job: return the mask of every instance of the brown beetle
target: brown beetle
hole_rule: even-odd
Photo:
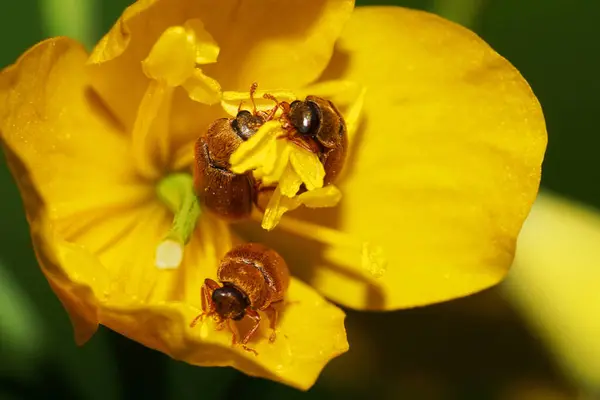
[[[206,136],[201,136],[197,141],[195,146],[194,185],[195,192],[202,205],[211,211],[228,220],[237,220],[246,218],[250,215],[255,197],[255,182],[250,172],[242,174],[235,174],[230,171],[229,157],[245,139],[237,132],[243,132],[247,135],[251,133],[252,129],[248,124],[237,130],[232,127],[238,118],[232,120],[225,118],[221,118],[212,123],[209,128]]]
[[[249,138],[267,121],[273,118],[276,108],[269,113],[256,111],[253,95],[257,87],[255,83],[250,90],[252,102],[254,106],[254,113],[239,109],[235,119],[224,118],[217,119],[209,126],[206,135],[199,137],[195,145],[194,182],[195,193],[204,207],[223,218],[232,221],[245,219],[250,216],[255,199],[258,184],[254,179],[251,173],[237,174],[231,172],[229,160],[231,156],[241,143]]]
[[[233,334],[232,344],[240,343],[245,350],[255,351],[245,346],[258,329],[261,319],[258,311],[264,311],[269,313],[270,326],[272,330],[270,341],[275,341],[275,327],[277,320],[277,311],[274,306],[282,301],[289,285],[290,274],[287,265],[282,257],[275,251],[261,244],[255,243],[246,243],[238,246],[229,251],[222,260],[217,270],[217,277],[223,286],[211,279],[206,278],[201,290],[203,312],[196,317],[189,326],[193,327],[206,316],[215,316],[221,327],[227,321]],[[236,326],[230,321],[238,321],[247,316],[253,320],[253,325],[240,341]]]
[[[283,111],[281,118],[284,122],[283,126],[287,133],[284,137],[304,148],[317,154],[324,167],[326,173],[324,181],[325,185],[333,182],[339,174],[344,164],[347,150],[347,128],[342,115],[331,101],[315,96],[307,96],[304,101],[297,100],[290,103],[277,101],[274,97],[268,95],[264,97],[274,100]]]

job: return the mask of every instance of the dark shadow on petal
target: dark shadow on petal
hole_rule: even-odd
[[[333,53],[329,63],[326,68],[322,73],[318,81],[322,82],[323,81],[338,79],[343,76],[344,76],[348,69],[348,67],[351,61],[351,56],[348,52],[341,49],[336,45]]]
[[[124,124],[113,111],[106,102],[93,87],[89,86],[84,89],[84,95],[86,100],[89,104],[91,109],[93,109],[95,113],[108,123],[110,125],[120,132],[125,133],[126,128]]]

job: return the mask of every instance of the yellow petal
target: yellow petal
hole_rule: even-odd
[[[299,98],[304,98],[310,95],[313,95],[326,98],[337,105],[345,104],[349,104],[354,101],[363,89],[361,85],[357,82],[342,80],[327,80],[325,81],[318,81],[302,88],[295,90]]]
[[[157,4],[162,0],[140,0],[127,7],[117,22],[107,34],[102,38],[94,49],[89,60],[92,63],[100,63],[109,61],[120,56],[127,48],[132,38],[132,30],[131,23],[136,22],[140,15],[146,13],[154,11],[154,12],[167,11],[165,10],[158,10]],[[172,24],[162,27],[158,27],[146,26],[151,29],[155,36],[155,40],[162,32],[166,27],[176,24]],[[148,48],[154,41],[151,39],[145,43]],[[136,37],[135,40],[142,40],[142,37]],[[163,17],[167,17],[163,12]]]
[[[76,42],[66,39],[51,39],[32,48],[19,59],[16,64],[2,71],[0,78],[0,127],[2,141],[31,172],[33,181],[48,204],[48,211],[53,220],[61,220],[84,215],[91,209],[108,211],[145,201],[153,195],[152,190],[140,181],[131,159],[128,142],[89,86],[85,65],[87,56],[84,49]]]
[[[323,186],[323,182],[325,174],[324,168],[318,157],[315,153],[308,151],[297,146],[291,146],[293,147],[290,154],[290,162],[296,172],[309,191]]]
[[[539,103],[518,71],[473,33],[431,14],[394,7],[364,7],[355,11],[337,46],[338,52],[322,79],[355,81],[366,87],[363,123],[351,145],[353,157],[347,160],[345,178],[336,183],[345,197],[337,210],[298,210],[295,215],[339,229],[352,237],[381,247],[388,260],[387,272],[376,281],[363,276],[360,252],[341,247],[320,248],[318,244],[282,234],[267,236],[255,229],[252,240],[263,240],[284,253],[297,251],[294,273],[337,302],[358,309],[390,310],[429,304],[467,295],[494,285],[504,277],[513,259],[516,237],[538,191],[541,164],[547,140],[543,116]],[[385,51],[381,51],[380,43],[386,43]]]
[[[326,66],[332,53],[334,43],[353,9],[354,0],[296,0],[280,2],[275,1],[252,3],[231,0],[220,2],[220,6],[207,11],[203,20],[221,47],[219,63],[207,67],[206,73],[214,77],[228,90],[246,91],[252,82],[258,82],[263,88],[294,88],[301,87],[317,78]]]
[[[348,139],[350,141],[354,138],[356,133],[358,130],[361,120],[364,103],[366,92],[366,88],[362,88],[361,90],[353,100],[350,104],[345,113],[344,118],[346,123]]]

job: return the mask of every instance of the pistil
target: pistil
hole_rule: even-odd
[[[165,238],[159,243],[156,249],[155,266],[161,269],[171,269],[179,267],[183,259],[185,247],[190,240],[201,212],[200,206],[193,190],[193,178],[189,174],[181,173],[168,175],[157,184],[157,194],[159,198],[174,215],[172,226]]]

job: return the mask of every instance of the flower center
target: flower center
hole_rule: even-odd
[[[193,178],[189,174],[181,173],[176,173],[167,176],[160,180],[156,188],[158,197],[174,215],[172,226],[165,238],[159,243],[156,249],[156,256],[155,260],[156,267],[163,269],[178,268],[182,261],[184,253],[184,249],[191,237],[201,212],[199,204],[193,190]]]

